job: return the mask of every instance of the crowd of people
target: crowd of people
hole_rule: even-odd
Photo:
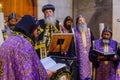
[[[114,40],[112,40],[112,31],[110,27],[109,26],[105,26],[99,39],[95,39],[94,36],[91,31],[86,22],[86,20],[84,16],[80,15],[77,16],[75,25],[74,27],[72,23],[74,22],[71,16],[66,16],[66,17],[63,22],[63,24],[58,20],[56,19],[54,11],[55,11],[55,6],[52,4],[47,4],[42,7],[42,11],[44,15],[44,19],[37,20],[36,18],[30,15],[24,15],[18,22],[16,14],[13,13],[8,17],[7,24],[5,24],[5,31],[3,31],[4,41],[2,45],[0,47],[0,79],[3,80],[49,80],[56,72],[57,71],[46,70],[40,60],[42,57],[53,56],[68,58],[76,58],[76,63],[72,66],[68,66],[72,69],[75,69],[73,74],[74,76],[70,79],[73,80],[120,80],[120,63],[119,65],[120,57],[120,51],[118,42]],[[70,45],[67,51],[61,52],[49,52],[48,48],[49,48],[53,33],[56,33],[69,34],[69,33],[73,34]],[[45,51],[40,50],[41,48],[41,44],[44,44]],[[44,52],[48,55],[41,56],[41,52],[42,54]],[[70,70],[72,74],[72,72],[74,70]],[[6,34],[8,35],[6,38]],[[37,49],[35,48],[37,45]],[[69,79],[64,79],[67,80]]]

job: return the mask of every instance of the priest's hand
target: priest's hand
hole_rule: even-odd
[[[56,73],[56,71],[47,70],[48,78],[51,78],[54,73]]]
[[[110,58],[111,61],[116,61],[118,57],[119,56],[115,55],[111,57]]]

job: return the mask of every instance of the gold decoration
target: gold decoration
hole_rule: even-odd
[[[104,52],[107,53],[108,51],[108,44],[105,44],[104,47]],[[107,65],[108,63],[108,61],[103,62]]]
[[[39,41],[35,44],[35,49],[37,49],[35,50],[40,49],[40,57],[41,59],[45,57],[47,57],[48,53],[48,51],[51,40],[53,33],[60,33],[61,29],[59,31],[56,26],[46,25],[45,30],[43,36],[43,40]],[[42,32],[43,32],[43,31],[42,30]]]
[[[3,72],[2,67],[2,62],[0,62],[0,75],[1,77]]]
[[[13,36],[19,36],[23,37],[29,41],[33,46],[35,45],[32,39],[28,37],[20,32],[13,31]]]
[[[61,70],[60,72],[59,70],[57,74],[56,72],[56,74],[52,76],[52,80],[71,80],[71,73],[67,70]]]
[[[3,34],[3,38],[6,39],[10,36],[5,32]]]
[[[108,63],[108,61],[103,62],[107,65]]]
[[[82,36],[82,41],[85,48],[87,46],[86,39],[85,31],[84,33],[82,30],[81,34]]]

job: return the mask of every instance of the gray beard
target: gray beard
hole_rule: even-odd
[[[83,24],[77,24],[78,30],[81,32],[86,32],[87,30],[87,24],[85,23],[81,23]]]
[[[102,42],[105,44],[109,44],[110,42],[110,40],[106,39],[102,39]]]
[[[53,26],[55,26],[56,22],[56,19],[54,15],[53,16],[45,17],[45,24]]]

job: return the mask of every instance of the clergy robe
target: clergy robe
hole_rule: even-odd
[[[91,49],[90,54],[90,59],[93,63],[94,68],[93,73],[93,80],[116,80],[116,73],[117,65],[117,61],[109,61],[111,60],[101,61],[97,60],[97,56]],[[110,52],[117,52],[117,42],[113,40],[110,40],[110,42],[108,46],[108,48],[106,48],[103,44],[101,39],[97,39],[99,40],[95,40],[94,43],[93,48],[97,50],[98,51],[103,52],[107,52],[105,51]],[[116,54],[117,56],[117,53]]]
[[[87,80],[91,78],[92,76],[91,72],[92,74],[91,70],[92,72],[92,69],[91,64],[89,60],[89,56],[88,58],[89,54],[89,52],[91,45],[91,35],[89,30],[88,30],[84,33],[79,32],[77,28],[75,26],[74,29],[76,41],[76,52],[78,53],[76,53],[78,61],[79,71],[79,80]]]
[[[4,41],[4,42],[0,47],[0,80],[48,80],[48,76],[46,71],[40,61],[38,57],[36,52],[30,42],[28,41],[24,38],[20,36],[12,36],[10,37]]]

